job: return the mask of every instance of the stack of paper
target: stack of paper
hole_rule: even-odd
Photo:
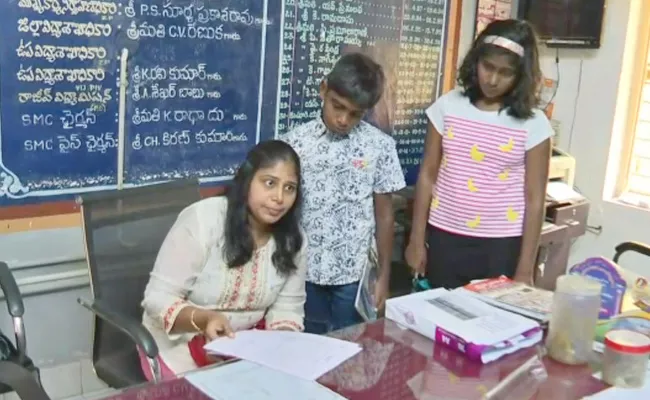
[[[191,373],[184,378],[212,399],[217,400],[243,400],[291,399],[312,400],[340,400],[344,398],[314,381],[304,380],[285,373],[244,361],[240,361],[214,368]]]
[[[554,181],[556,182],[549,182],[547,185],[547,195],[553,200],[560,203],[575,201],[584,199],[584,196],[577,192],[570,186],[563,182]]]
[[[221,338],[208,343],[205,347],[206,353],[229,356],[246,360],[305,379],[314,380],[318,378],[361,351],[361,347],[357,344],[325,336],[297,332],[281,331],[250,330],[237,332],[234,338]]]
[[[487,304],[460,290],[450,292],[445,289],[436,289],[391,299],[386,302],[386,317],[448,347],[464,353],[468,358],[487,363],[519,349],[533,346],[542,340],[543,332],[538,322]]]

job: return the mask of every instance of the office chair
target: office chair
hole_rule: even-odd
[[[163,241],[178,215],[183,209],[200,199],[198,180],[192,179],[112,191],[90,193],[77,197],[81,210],[86,256],[88,264],[93,302],[79,298],[79,303],[94,313],[93,350],[93,366],[98,377],[113,388],[122,388],[147,381],[141,370],[137,347],[147,355],[154,377],[160,379],[160,370],[157,360],[158,348],[150,333],[141,323],[143,311],[141,304],[146,286],[157,255]]]
[[[41,386],[39,381],[31,370],[25,368],[18,364],[8,361],[0,361],[0,385],[8,388],[12,391],[16,393],[21,400],[51,400],[50,398]]]
[[[618,262],[623,253],[630,252],[635,252],[640,254],[646,256],[650,257],[650,247],[646,244],[639,242],[631,241],[626,242],[619,243],[615,248],[615,253],[613,259],[614,264]]]
[[[20,369],[23,373],[11,376],[15,378],[24,377],[26,378],[19,381],[13,381],[14,385],[9,385],[9,380],[3,378],[3,371],[0,371],[0,394],[6,393],[14,391],[16,385],[24,386],[30,384],[35,384],[40,387],[40,377],[38,369],[27,355],[26,346],[26,335],[23,322],[24,308],[22,297],[16,282],[7,264],[0,261],[0,287],[4,295],[9,315],[12,317],[14,329],[15,345],[6,337],[0,338],[3,346],[1,354],[4,356],[0,359],[5,368],[15,369],[6,365],[11,364]]]

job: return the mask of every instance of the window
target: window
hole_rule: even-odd
[[[634,123],[635,127],[629,166],[628,172],[626,192],[646,196],[650,196],[650,57],[645,64],[645,73],[643,79],[641,90],[641,94],[637,109],[636,116]]]
[[[622,168],[620,172],[619,192],[623,201],[646,207],[650,206],[650,23],[645,19],[641,19],[635,35],[637,40],[633,40],[631,44],[635,50],[634,66],[631,77],[626,128],[627,144],[624,149],[628,151],[622,154]],[[649,2],[644,1],[641,12],[650,12]]]

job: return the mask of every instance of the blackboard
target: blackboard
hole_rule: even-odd
[[[123,180],[126,186],[151,183],[186,176],[200,176],[203,183],[216,185],[228,180],[252,145],[281,135],[294,125],[308,121],[319,114],[318,84],[342,52],[365,51],[383,65],[389,82],[381,102],[366,118],[396,138],[407,182],[414,183],[427,124],[422,110],[439,94],[448,7],[444,0],[4,0],[0,7],[0,206],[62,199],[81,192],[116,187],[118,171],[118,129],[121,53],[127,50]]]

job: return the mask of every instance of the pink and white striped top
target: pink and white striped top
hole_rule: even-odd
[[[532,119],[520,120],[508,115],[506,111],[483,111],[475,107],[458,88],[441,97],[425,111],[436,130],[443,136],[443,155],[436,183],[433,188],[429,217],[429,224],[452,233],[476,237],[512,237],[522,235],[525,206],[525,153],[550,137],[553,131],[551,125],[542,111],[536,110]]]

